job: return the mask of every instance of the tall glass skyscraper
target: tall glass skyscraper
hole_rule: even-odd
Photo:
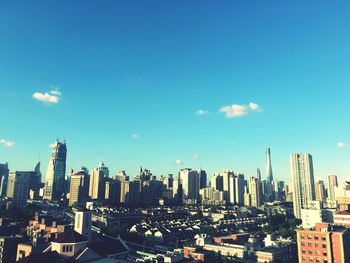
[[[52,154],[51,158],[49,161],[46,177],[45,184],[44,199],[49,200],[57,200],[61,198],[64,193],[65,189],[65,182],[66,160],[67,150],[65,142],[61,142],[57,140],[52,146],[51,144]]]
[[[292,154],[290,157],[290,164],[291,174],[293,182],[293,204],[294,214],[296,218],[301,218],[301,209],[308,207],[310,201],[315,201],[315,191],[314,176],[312,156],[308,153],[301,153],[299,154]]]

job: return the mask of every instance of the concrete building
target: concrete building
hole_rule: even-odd
[[[240,173],[236,174],[235,173],[234,179],[235,193],[234,191],[235,198],[234,203],[238,205],[243,205],[244,203],[244,189],[246,181],[245,182],[244,175]]]
[[[261,184],[258,178],[253,177],[249,177],[248,182],[248,188],[250,196],[251,202],[251,206],[258,207],[260,207],[262,203],[261,200]]]
[[[336,175],[329,175],[328,178],[328,199],[333,201],[336,200],[335,195],[335,190],[338,186],[338,182],[337,177]]]
[[[6,164],[0,164],[0,196],[2,196],[2,197],[6,196],[7,189],[7,185],[9,173],[8,163],[4,163]]]
[[[223,191],[218,191],[211,187],[206,187],[208,188],[204,188],[200,189],[200,195],[202,204],[217,205],[221,205],[225,204],[224,195]]]
[[[337,203],[338,203],[340,211],[341,210],[349,210],[350,208],[350,182],[347,182],[347,181],[335,188],[335,198]]]
[[[66,164],[67,148],[65,142],[61,142],[57,140],[54,144],[51,145],[52,153],[51,158],[49,161],[48,167],[46,175],[44,195],[43,199],[50,200],[57,200],[61,198],[65,192],[65,180]]]
[[[334,212],[334,224],[337,225],[341,225],[350,228],[350,212],[345,210],[339,210]]]
[[[105,187],[106,177],[107,179],[109,175],[108,168],[103,164],[105,163],[101,162],[98,167],[93,170],[91,176],[90,174],[89,192],[89,196],[91,199],[98,200],[104,200],[105,196]]]
[[[120,204],[121,188],[121,182],[115,179],[113,179],[107,178],[105,188],[105,198],[107,203],[111,205],[115,205]]]
[[[324,183],[322,180],[317,180],[315,184],[315,197],[317,201],[321,201],[321,202],[325,201],[327,196],[326,195],[326,191]]]
[[[31,174],[33,172],[23,172],[18,171],[10,173],[8,181],[7,190],[7,197],[11,199],[10,203],[11,207],[22,208],[26,207],[27,203],[27,200],[29,196],[29,190]]]
[[[315,200],[315,192],[314,177],[312,157],[309,153],[301,153],[299,154],[292,154],[290,157],[290,165],[291,175],[293,182],[293,208],[295,217],[301,219],[301,209],[307,208],[309,202]]]
[[[183,199],[186,200],[192,200],[195,202],[198,200],[199,196],[199,177],[198,172],[189,168],[185,168],[180,170],[179,175],[180,182],[182,186],[183,195]]]
[[[80,172],[71,175],[70,185],[69,206],[71,206],[75,204],[76,203],[80,203],[85,202],[88,200],[89,182],[89,176],[83,171],[78,171]]]
[[[75,213],[74,230],[76,232],[87,238],[88,241],[92,240],[91,239],[91,222],[92,216],[91,211],[83,208],[75,208],[74,211]]]
[[[207,175],[206,171],[205,171],[201,169],[196,172],[198,172],[199,180],[199,189],[206,188],[207,186]]]
[[[341,263],[350,262],[350,250],[348,249],[350,245],[350,230],[344,227],[330,224],[326,223],[317,223],[314,229],[307,230],[305,229],[297,229],[297,238],[299,261],[301,263],[327,262],[328,263]]]

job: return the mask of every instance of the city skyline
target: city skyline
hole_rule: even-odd
[[[149,168],[156,175],[171,173],[176,174],[182,167],[203,168],[211,176],[226,169],[244,173],[246,177],[255,176],[257,167],[265,171],[264,150],[271,148],[273,159],[273,174],[276,179],[288,181],[290,177],[288,159],[290,153],[307,152],[313,155],[315,176],[325,180],[329,174],[337,174],[340,182],[350,175],[350,138],[347,132],[350,126],[346,121],[350,82],[348,77],[350,36],[346,34],[350,4],[345,2],[341,8],[332,3],[307,2],[301,7],[292,3],[278,4],[257,3],[253,6],[246,3],[225,3],[218,5],[207,2],[165,4],[157,0],[153,4],[134,7],[131,3],[108,4],[96,6],[87,1],[59,5],[43,3],[36,10],[28,3],[23,3],[26,9],[13,2],[1,3],[0,13],[3,21],[0,28],[3,39],[0,43],[2,58],[0,62],[0,94],[2,98],[2,123],[0,127],[0,154],[2,163],[8,162],[10,170],[29,170],[38,159],[42,162],[43,181],[50,156],[49,146],[57,137],[67,139],[67,169],[78,170],[82,164],[91,170],[103,160],[113,174],[125,169],[130,176],[135,175],[140,165]]]

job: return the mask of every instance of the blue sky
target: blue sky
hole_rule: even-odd
[[[140,165],[147,167],[157,175],[177,172],[181,167],[204,168],[210,173],[227,169],[244,172],[248,176],[254,175],[258,165],[264,172],[265,148],[271,146],[274,175],[279,179],[289,180],[288,154],[295,152],[310,152],[314,158],[316,176],[323,177],[330,173],[337,173],[343,180],[349,175],[350,141],[349,103],[350,93],[350,1],[128,1],[25,1],[5,0],[0,2],[0,93],[1,97],[0,162],[9,162],[11,170],[30,170],[38,158],[43,162],[41,171],[45,174],[50,151],[48,145],[58,137],[67,139],[68,148],[68,168],[78,169],[81,164],[93,169],[102,159],[110,168],[112,174],[124,169],[132,177]],[[195,114],[202,109],[202,115]],[[51,103],[42,100],[51,99]]]

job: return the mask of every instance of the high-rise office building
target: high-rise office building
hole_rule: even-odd
[[[23,172],[18,171],[10,173],[8,181],[7,190],[7,197],[11,199],[10,203],[11,207],[22,208],[26,207],[28,196],[29,198],[29,191],[31,172]]]
[[[248,181],[249,195],[250,193],[251,206],[258,207],[260,207],[262,203],[261,202],[261,192],[260,194],[261,186],[260,182],[257,178],[253,177],[249,177]]]
[[[224,199],[227,204],[231,204],[235,203],[235,186],[234,173],[231,171],[225,171],[219,175],[222,177],[223,187]]]
[[[271,158],[271,153],[270,148],[267,148],[266,153],[266,173],[265,196],[265,200],[268,201],[274,201],[274,197],[273,182],[273,176]]]
[[[326,200],[326,191],[325,186],[323,180],[317,180],[315,184],[315,197],[316,201],[320,201],[322,202]]]
[[[108,169],[104,164],[105,163],[101,162],[98,167],[93,170],[91,175],[90,176],[89,191],[89,195],[91,199],[102,200],[105,198],[105,181],[109,174]]]
[[[6,196],[7,186],[8,179],[9,175],[9,172],[8,163],[4,163],[6,164],[0,164],[0,196]]]
[[[271,155],[270,148],[267,148],[266,153],[266,170],[267,182],[270,183],[273,181],[273,176],[271,160]]]
[[[105,193],[105,198],[108,204],[111,205],[115,205],[120,203],[121,189],[121,181],[115,179],[107,178],[106,182]]]
[[[210,182],[210,186],[216,190],[221,191],[223,191],[223,178],[222,176],[218,174],[214,174],[211,178]]]
[[[179,176],[180,182],[182,186],[183,192],[183,199],[186,200],[198,200],[199,196],[199,179],[198,172],[194,170],[188,169],[190,168],[180,169]]]
[[[329,175],[328,178],[328,199],[332,201],[334,201],[336,200],[335,195],[335,188],[338,187],[338,183],[337,176],[335,175]]]
[[[307,208],[310,201],[315,201],[315,193],[314,176],[312,156],[308,153],[301,153],[299,154],[292,154],[290,157],[290,167],[291,175],[293,182],[293,205],[294,213],[295,217],[301,219],[301,208]]]
[[[246,184],[246,182],[243,174],[237,173],[239,174],[235,174],[234,179],[234,183],[235,191],[234,193],[235,197],[235,201],[234,203],[239,205],[243,205],[244,203],[244,188]]]
[[[199,171],[198,169],[199,181],[199,189],[206,188],[207,186],[207,175],[206,171],[205,171],[201,169]]]
[[[33,172],[30,172],[29,193],[29,197],[36,200],[39,198],[41,183],[41,179],[42,175],[40,169],[40,162],[39,160],[36,164],[36,165]]]
[[[51,158],[49,161],[48,167],[46,175],[44,195],[43,199],[52,200],[57,200],[61,198],[65,192],[65,180],[66,164],[67,148],[65,142],[61,142],[57,140],[54,144],[51,145],[52,153]]]
[[[71,206],[75,204],[75,203],[79,203],[86,202],[88,198],[89,179],[89,175],[87,174],[83,171],[79,171],[79,172],[72,174],[71,173],[70,185],[69,206]]]

